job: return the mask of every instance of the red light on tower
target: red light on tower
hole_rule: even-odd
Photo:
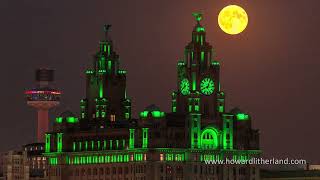
[[[35,88],[25,91],[27,102],[28,105],[33,107],[37,109],[38,113],[37,126],[37,141],[39,142],[43,142],[44,140],[45,133],[48,132],[49,128],[49,122],[48,111],[53,108],[59,105],[61,92],[56,90],[49,87],[49,82],[52,82],[53,80],[54,75],[54,71],[49,69],[38,69],[36,72],[36,81],[38,82],[38,86]]]

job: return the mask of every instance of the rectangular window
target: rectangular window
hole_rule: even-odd
[[[114,114],[113,113],[110,117],[111,122],[115,122],[116,120],[116,118]]]

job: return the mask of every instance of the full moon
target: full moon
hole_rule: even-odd
[[[235,5],[230,5],[228,6],[227,6],[220,11],[218,18],[218,23],[220,27],[225,33],[233,35],[239,34],[245,30],[248,24],[248,16],[246,12],[242,7]]]

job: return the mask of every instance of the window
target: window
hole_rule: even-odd
[[[194,133],[194,139],[197,139],[198,138],[198,134]]]
[[[164,159],[164,154],[162,153],[160,153],[160,161],[163,161]]]
[[[226,134],[226,139],[229,140],[230,138],[230,134],[228,134],[230,133]]]
[[[115,122],[116,120],[116,118],[114,114],[113,113],[110,117],[111,122]]]

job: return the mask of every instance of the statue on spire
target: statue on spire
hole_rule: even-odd
[[[203,14],[199,12],[194,12],[196,13],[192,13],[192,14],[195,18],[198,23],[202,20],[202,18]]]
[[[105,24],[104,27],[105,38],[107,41],[108,37],[108,33],[111,27],[111,24]]]

